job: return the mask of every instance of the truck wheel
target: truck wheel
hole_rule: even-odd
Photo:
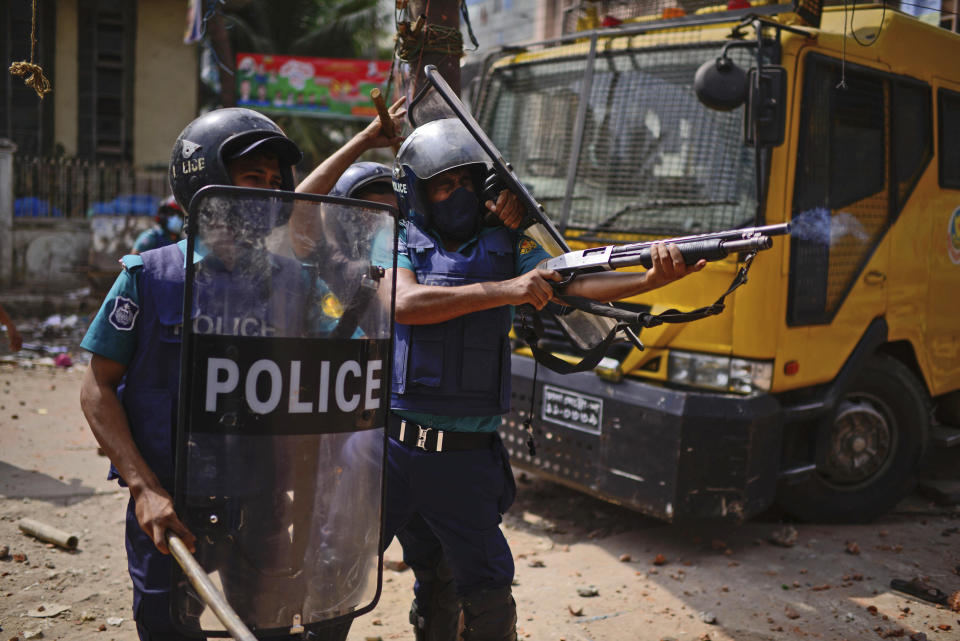
[[[832,415],[820,425],[817,435],[816,471],[800,483],[780,485],[777,502],[785,512],[801,520],[828,522],[862,522],[876,518],[891,508],[911,490],[915,481],[915,474],[926,445],[929,419],[927,395],[923,386],[903,363],[888,355],[876,354],[869,359],[848,392],[843,397]]]

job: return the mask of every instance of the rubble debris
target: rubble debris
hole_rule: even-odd
[[[788,605],[784,607],[785,616],[789,619],[796,619],[800,618],[800,614],[798,612]]]
[[[583,609],[582,607],[575,610],[572,606],[568,605],[568,610],[571,615],[577,617],[583,616]]]
[[[947,606],[948,602],[951,597],[939,589],[930,585],[922,577],[915,577],[908,581],[893,578],[890,582],[890,587],[895,590],[919,598],[923,600],[941,605]]]
[[[119,626],[123,623],[124,619],[120,617],[109,617],[106,619],[106,623],[111,626]]]
[[[632,558],[630,554],[622,554],[619,558],[620,562],[628,563],[632,561]]]
[[[68,550],[72,550],[76,549],[79,540],[78,536],[66,532],[50,525],[31,519],[26,518],[20,520],[18,524],[19,529],[26,534],[47,542],[55,544]]]
[[[0,545],[0,560],[5,559],[9,556],[9,546],[5,545]]]
[[[853,541],[847,541],[845,544],[845,551],[847,554],[856,555],[860,555],[860,547],[858,543]]]
[[[596,587],[592,586],[577,588],[577,592],[579,596],[587,598],[590,597],[594,597],[599,595],[599,591]]]
[[[383,565],[384,569],[391,570],[397,572],[401,572],[405,571],[410,568],[404,561],[400,560],[393,560],[385,559]]]
[[[657,554],[651,563],[656,566],[660,566],[665,565],[668,561],[666,557],[662,554]]]
[[[714,613],[709,611],[699,613],[700,620],[704,623],[708,624],[713,625],[717,623],[717,618]]]
[[[773,532],[768,539],[769,542],[782,547],[792,547],[797,543],[798,537],[798,531],[793,527],[788,525]]]
[[[42,630],[38,629],[39,630],[28,631],[24,631],[24,639],[27,640],[35,639],[39,639],[44,637]]]
[[[27,611],[27,616],[37,618],[44,618],[55,617],[64,612],[69,610],[71,606],[53,603],[42,604],[33,610]]]

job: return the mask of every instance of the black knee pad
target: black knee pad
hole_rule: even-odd
[[[461,601],[464,614],[465,627],[462,636],[464,641],[516,641],[516,608],[511,589],[508,585],[502,588],[478,591],[464,597]]]
[[[457,636],[460,608],[459,602],[456,596],[453,575],[442,556],[437,564],[429,570],[414,571],[420,587],[421,596],[426,595],[423,601],[414,598],[410,612],[410,622],[414,628],[416,641],[453,641]]]

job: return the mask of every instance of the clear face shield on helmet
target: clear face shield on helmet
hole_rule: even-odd
[[[524,233],[538,243],[553,257],[571,251],[562,235],[549,218],[542,205],[538,203],[493,143],[446,82],[434,68],[428,67],[426,71],[426,82],[409,107],[408,117],[415,128],[439,120],[438,129],[449,130],[449,137],[435,136],[437,144],[411,146],[410,167],[415,161],[427,175],[416,173],[422,179],[456,166],[450,159],[463,157],[462,165],[482,161],[496,177],[495,182],[515,193],[526,210],[526,218],[521,224]],[[586,351],[602,343],[616,323],[612,320],[550,303],[544,310],[552,314],[569,338],[578,349]],[[481,200],[496,199],[495,194],[485,189]]]

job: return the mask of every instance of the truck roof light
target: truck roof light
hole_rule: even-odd
[[[662,18],[667,19],[684,17],[686,14],[685,10],[681,7],[668,7],[663,9]]]
[[[795,375],[799,369],[799,365],[798,361],[792,360],[784,363],[784,374],[789,375]]]
[[[750,0],[729,0],[727,3],[727,10],[734,10],[750,8],[752,6]]]

